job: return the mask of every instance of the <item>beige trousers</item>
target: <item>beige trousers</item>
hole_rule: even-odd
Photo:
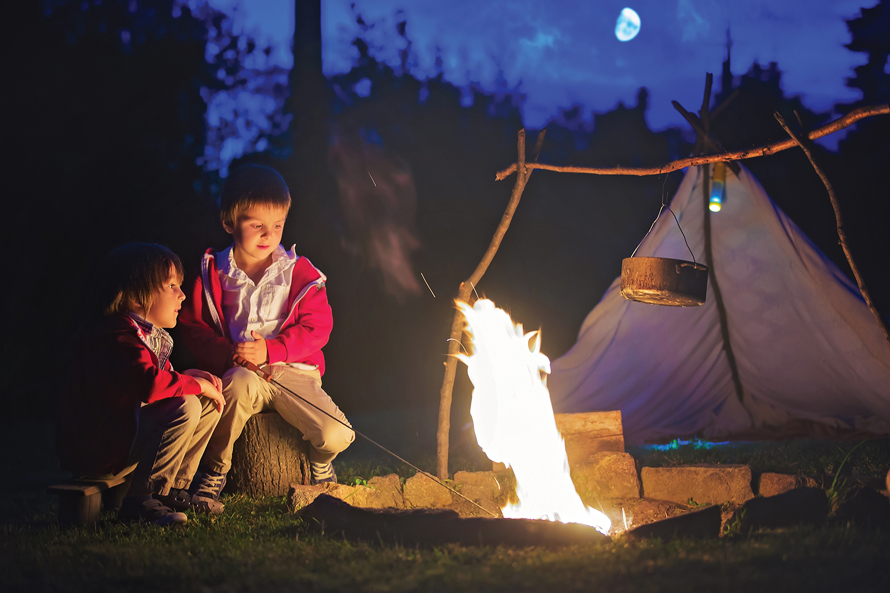
[[[132,474],[127,496],[167,495],[172,488],[181,489],[188,488],[220,416],[213,401],[203,397],[188,395],[184,397],[172,397],[142,406],[139,412],[139,427],[129,455],[128,467],[114,475],[88,476],[93,479],[105,479]]]
[[[310,461],[317,463],[329,463],[352,443],[355,437],[354,432],[307,403],[275,385],[265,381],[254,373],[241,367],[234,367],[223,375],[223,394],[227,402],[219,422],[207,446],[201,465],[205,469],[226,474],[231,467],[233,446],[250,417],[261,412],[274,410],[303,434],[303,438],[310,443]],[[317,370],[303,370],[283,365],[272,365],[266,368],[271,370],[275,381],[350,426],[345,416],[322,388],[320,375]]]

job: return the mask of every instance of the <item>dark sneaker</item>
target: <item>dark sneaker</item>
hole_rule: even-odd
[[[121,506],[118,516],[119,520],[126,523],[140,522],[162,526],[169,526],[187,523],[187,518],[184,513],[175,511],[165,506],[158,500],[152,497],[144,499],[135,497],[125,497]]]
[[[332,463],[323,464],[312,462],[310,462],[312,483],[317,485],[321,484],[330,483],[336,484],[337,480]]]
[[[191,508],[198,513],[204,513],[216,515],[223,513],[224,509],[224,505],[218,501],[210,497],[209,497],[196,494],[191,496]]]
[[[193,479],[189,489],[194,504],[196,497],[202,499],[207,499],[218,502],[221,493],[226,483],[226,478],[225,474],[211,471],[198,471]]]
[[[153,497],[161,502],[165,506],[170,508],[175,511],[184,512],[192,508],[192,502],[191,497],[188,491],[183,489],[171,489],[168,495],[161,495],[155,494]]]

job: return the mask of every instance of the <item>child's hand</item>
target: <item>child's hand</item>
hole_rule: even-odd
[[[220,393],[222,389],[222,382],[220,378],[208,372],[198,369],[189,369],[182,372],[182,374],[188,375],[197,378],[203,378],[210,382]]]
[[[268,353],[265,341],[257,332],[252,331],[251,334],[255,341],[247,342],[239,342],[234,344],[233,354],[239,356],[256,365],[262,365],[268,363]]]
[[[202,390],[200,395],[201,395],[210,399],[216,403],[217,410],[221,413],[226,402],[220,391],[209,381],[201,377],[193,377],[199,384]]]

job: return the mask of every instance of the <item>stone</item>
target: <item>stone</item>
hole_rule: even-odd
[[[643,496],[682,503],[711,504],[721,504],[727,502],[740,504],[754,497],[751,485],[752,472],[749,466],[734,464],[694,464],[683,466],[656,468],[643,467],[641,473]]]
[[[454,483],[459,487],[458,491],[463,495],[476,502],[484,500],[496,501],[501,495],[502,488],[494,471],[471,472],[459,471],[454,474]]]
[[[638,498],[640,494],[640,482],[633,457],[629,454],[603,451],[590,455],[584,463],[572,467],[572,478],[577,490],[586,504],[594,505],[596,501],[604,499],[629,498]]]
[[[440,508],[450,506],[452,502],[452,495],[449,489],[444,487],[430,478],[423,474],[419,473],[405,481],[403,491],[404,500],[407,508]]]
[[[650,539],[655,538],[666,540],[678,538],[701,539],[717,538],[720,534],[722,514],[719,505],[713,505],[704,508],[643,525],[633,528],[625,534],[632,539]]]
[[[339,536],[351,540],[391,543],[407,546],[438,546],[449,543],[490,546],[554,546],[598,544],[608,541],[608,537],[587,526],[539,520],[482,518],[460,518],[454,510],[444,509],[376,510],[355,508],[331,496],[320,495],[309,505],[299,510],[296,515],[304,520],[308,529],[322,532],[327,536]]]
[[[758,482],[758,494],[761,496],[773,496],[802,487],[814,487],[817,485],[814,479],[801,476],[776,473],[762,473]]]
[[[819,488],[801,487],[778,495],[756,498],[746,501],[739,510],[739,516],[743,533],[760,528],[780,528],[803,524],[816,525],[820,524],[827,518],[829,507],[826,492]]]
[[[312,503],[318,496],[325,494],[343,501],[352,506],[362,508],[404,508],[404,502],[398,489],[399,480],[396,474],[389,476],[371,479],[368,486],[361,485],[351,486],[343,484],[326,484],[306,486],[299,484],[292,484],[287,495],[287,502],[290,509],[296,511]]]
[[[612,533],[620,533],[638,526],[662,520],[674,516],[686,513],[692,510],[688,505],[660,500],[640,498],[631,498],[627,499],[613,499],[604,505],[596,504],[588,505],[605,513],[612,520]]]
[[[291,484],[287,496],[287,502],[288,508],[292,511],[296,511],[310,504],[321,494],[325,492],[325,485],[316,485],[308,486],[300,484]]]
[[[395,508],[405,508],[405,504],[402,492],[402,484],[397,474],[390,474],[386,476],[379,476],[371,478],[368,482],[368,486],[380,492],[382,498],[389,503],[384,505],[380,508],[390,507]]]
[[[835,511],[832,518],[834,522],[844,525],[850,524],[860,527],[886,529],[890,528],[890,507],[887,496],[870,488],[858,487],[848,494]]]
[[[596,412],[565,414],[554,414],[557,428],[564,439],[569,466],[573,469],[577,466],[586,463],[591,455],[604,451],[624,453],[624,445],[623,428],[620,411],[606,411]]]

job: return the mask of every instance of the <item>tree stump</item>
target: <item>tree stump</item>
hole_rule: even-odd
[[[256,498],[267,496],[285,496],[291,484],[309,485],[311,474],[308,455],[310,446],[299,430],[289,424],[276,412],[256,414],[247,422],[240,437],[234,444],[231,469],[227,477],[226,489]]]

